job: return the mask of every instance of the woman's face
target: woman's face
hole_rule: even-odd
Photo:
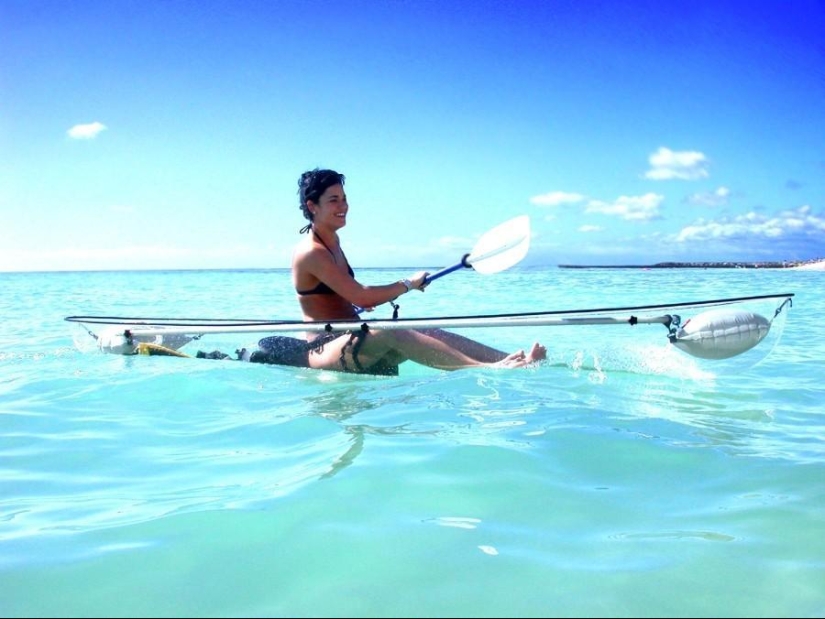
[[[311,203],[314,216],[314,223],[338,229],[346,225],[346,217],[348,209],[348,204],[346,194],[341,184],[336,184],[327,188],[320,197],[318,203]]]

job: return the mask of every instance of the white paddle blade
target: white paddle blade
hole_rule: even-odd
[[[466,260],[476,271],[483,274],[490,274],[500,272],[513,266],[522,260],[528,252],[530,237],[530,221],[528,215],[521,215],[505,222],[486,232],[479,240]]]

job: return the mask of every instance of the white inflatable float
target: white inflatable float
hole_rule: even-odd
[[[771,324],[768,319],[754,312],[728,309],[716,309],[701,313],[689,319],[672,334],[671,341],[676,347],[693,356],[706,359],[726,359],[740,354],[756,346],[768,335]]]

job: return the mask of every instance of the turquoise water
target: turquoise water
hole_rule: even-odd
[[[795,293],[792,309],[752,353],[717,363],[693,359],[668,345],[662,325],[488,328],[464,332],[508,351],[540,340],[549,347],[549,361],[527,370],[465,370],[449,373],[404,364],[398,377],[365,377],[213,360],[115,356],[95,350],[92,337],[63,317],[77,314],[228,318],[296,319],[296,308],[287,271],[229,271],[0,274],[0,616],[235,616],[420,616],[825,617],[825,345],[823,273],[787,270],[576,270],[523,268],[492,275],[458,272],[400,300],[403,317],[657,304],[778,293]],[[209,335],[184,350],[236,349],[259,335]],[[409,273],[379,269],[360,271],[362,281],[383,283]]]

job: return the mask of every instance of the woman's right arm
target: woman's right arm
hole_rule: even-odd
[[[323,282],[335,292],[351,303],[360,307],[374,307],[388,302],[413,289],[422,289],[428,272],[420,271],[405,281],[409,283],[409,288],[403,279],[389,284],[379,285],[363,285],[347,273],[341,271],[328,252],[312,252],[305,256],[306,264],[300,264],[298,268],[303,268],[316,279]]]

